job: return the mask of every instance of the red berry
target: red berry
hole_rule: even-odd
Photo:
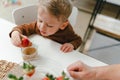
[[[35,73],[35,69],[32,70],[26,73],[26,75],[30,77]]]
[[[30,41],[26,38],[23,38],[22,41],[22,47],[26,47],[29,46]]]
[[[51,80],[47,77],[46,77],[41,80]]]
[[[64,80],[63,77],[64,76],[60,76],[55,79],[57,80]]]

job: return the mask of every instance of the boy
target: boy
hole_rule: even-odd
[[[25,24],[18,26],[14,27],[10,34],[10,36],[12,40],[12,42],[15,46],[20,47],[21,47],[21,36],[24,37],[30,36],[30,35],[34,34],[38,34],[46,38],[48,38],[62,44],[61,49],[61,51],[66,52],[70,52],[74,49],[77,49],[81,43],[82,41],[81,42],[81,37],[80,37],[74,33],[73,29],[70,24],[68,20],[69,15],[70,16],[72,9],[72,7],[69,1],[70,0],[39,0],[38,11],[38,20],[29,24]]]

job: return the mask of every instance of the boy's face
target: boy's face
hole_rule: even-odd
[[[63,22],[59,20],[54,16],[50,14],[48,14],[50,13],[41,8],[39,8],[38,11],[38,16],[37,25],[39,29],[42,36],[47,36],[55,34],[59,29],[63,29],[61,28],[65,26]]]

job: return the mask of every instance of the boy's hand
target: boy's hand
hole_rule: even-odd
[[[27,37],[21,34],[17,31],[13,31],[11,35],[11,40],[14,45],[18,47],[22,47],[21,42],[22,44],[22,38],[27,38]]]
[[[61,46],[61,51],[66,52],[64,53],[71,52],[74,48],[74,46],[73,45],[69,43],[66,43]]]

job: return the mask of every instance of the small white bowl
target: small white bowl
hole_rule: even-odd
[[[32,60],[37,57],[38,54],[37,47],[35,44],[32,44],[32,46],[26,47],[22,47],[21,50],[23,59],[27,61]]]

